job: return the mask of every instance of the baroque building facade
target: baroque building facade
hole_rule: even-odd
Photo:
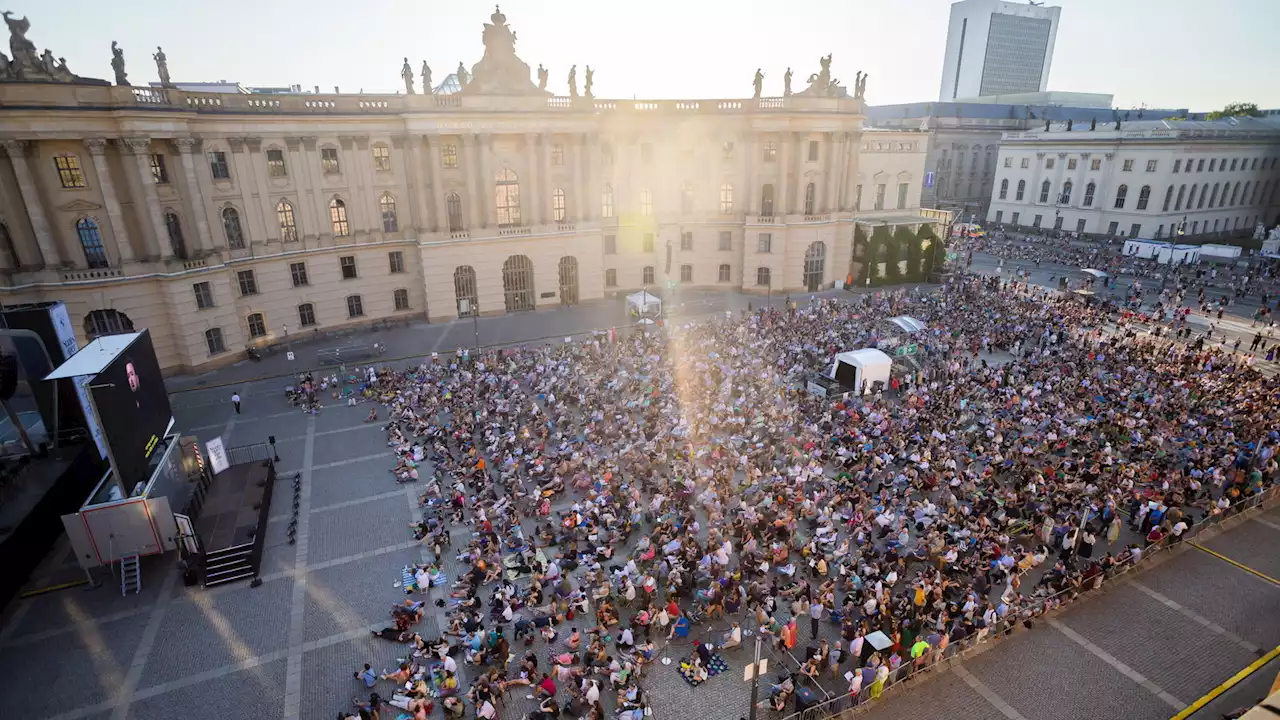
[[[101,333],[148,327],[165,370],[205,368],[240,358],[242,347],[373,321],[414,316],[439,321],[585,301],[639,288],[720,288],[762,293],[825,289],[852,274],[854,223],[933,223],[946,217],[919,208],[926,142],[916,130],[863,130],[863,98],[816,82],[804,93],[746,99],[630,101],[553,96],[531,82],[503,17],[498,12],[485,27],[485,53],[458,94],[332,94],[247,95],[69,82],[0,82],[0,297],[5,304],[64,300],[85,339]]]

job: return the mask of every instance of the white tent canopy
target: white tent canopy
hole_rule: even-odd
[[[1087,268],[1082,270],[1083,273],[1088,274],[1094,277],[1099,279],[1103,278],[1110,277],[1110,275],[1104,271],[1099,270],[1090,268]]]
[[[90,375],[96,375],[101,372],[122,352],[141,336],[140,332],[101,336],[92,341],[47,376],[45,380],[52,380]]]
[[[629,312],[642,316],[649,315],[657,315],[661,313],[662,306],[662,302],[660,298],[645,291],[641,291],[626,297]]]
[[[918,332],[927,328],[924,322],[909,316],[898,316],[889,318],[888,322],[894,325],[904,332],[909,333]]]
[[[862,392],[864,385],[869,393],[877,381],[889,384],[892,361],[891,357],[877,348],[865,348],[858,350],[840,353],[836,355],[829,375],[843,386],[851,388],[856,392]]]

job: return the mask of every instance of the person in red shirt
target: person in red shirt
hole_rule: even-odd
[[[557,687],[550,673],[547,673],[538,685],[535,691],[535,696],[540,699],[545,698],[554,698],[557,691]]]
[[[673,598],[669,602],[666,608],[667,614],[673,619],[681,615],[680,608]]]

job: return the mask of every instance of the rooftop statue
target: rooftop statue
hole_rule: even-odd
[[[414,74],[410,65],[407,57],[405,57],[402,64],[401,76],[405,84],[406,92],[408,94],[415,94],[414,81]]]
[[[515,54],[516,33],[506,24],[506,17],[496,5],[495,12],[490,16],[491,23],[485,23],[482,38],[485,48],[483,58],[472,67],[470,82],[465,86],[465,92],[473,94],[512,95],[538,95],[549,94],[541,89],[531,80],[531,68]]]
[[[153,54],[153,58],[156,62],[158,73],[162,87],[168,88],[175,87],[171,81],[167,63],[167,57],[160,46],[157,46],[157,52]]]
[[[422,66],[421,75],[423,94],[433,94],[432,81],[432,71],[427,62],[424,59]]]
[[[829,54],[820,58],[820,72],[810,75],[808,88],[796,95],[812,97],[843,97],[848,95],[839,85],[839,81],[831,77],[830,66],[833,56]]]
[[[116,85],[127,86],[129,85],[125,68],[125,62],[122,48],[118,48],[118,42],[113,40],[111,44],[112,54],[113,55],[111,63],[114,72]]]
[[[1,12],[10,33],[9,45],[12,59],[0,51],[0,81],[54,82],[92,84],[110,84],[105,81],[79,77],[70,72],[63,59],[55,59],[51,49],[46,49],[43,53],[39,52],[35,44],[25,37],[31,26],[27,17],[14,18],[12,11]]]

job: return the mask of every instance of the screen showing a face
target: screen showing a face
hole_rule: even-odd
[[[149,333],[145,332],[109,364],[90,384],[94,401],[122,482],[128,487],[147,478],[150,459],[158,450],[171,417],[171,408]]]

